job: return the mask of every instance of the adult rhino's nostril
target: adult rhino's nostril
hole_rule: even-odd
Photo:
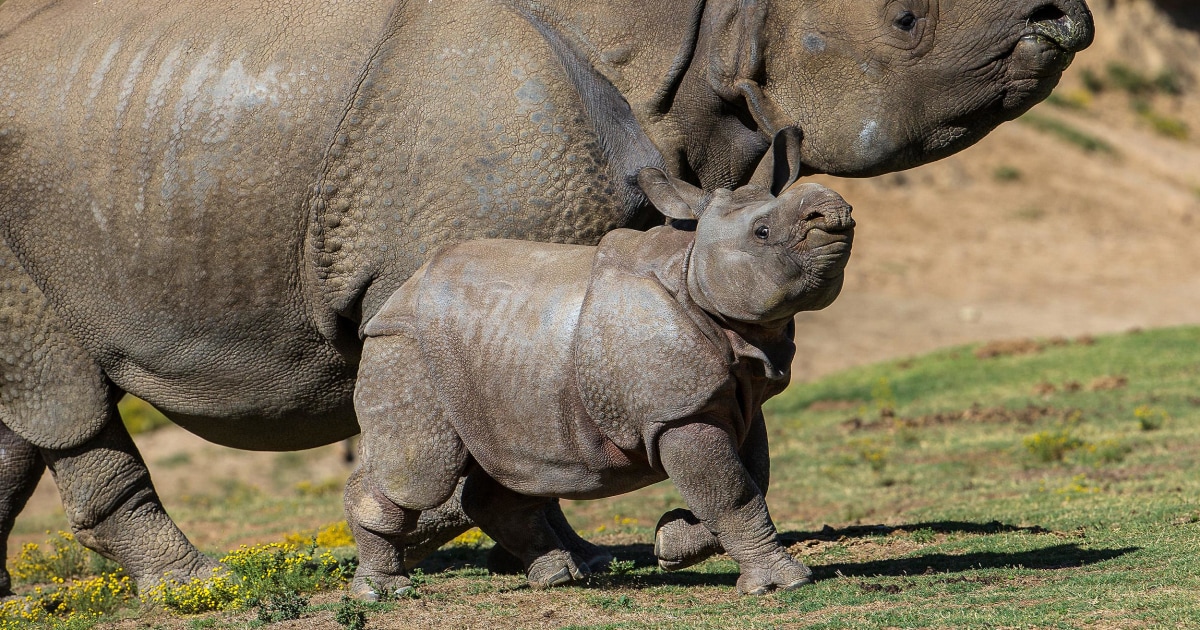
[[[1066,13],[1058,7],[1051,5],[1045,5],[1035,10],[1028,18],[1028,22],[1050,22],[1059,20],[1066,17]]]

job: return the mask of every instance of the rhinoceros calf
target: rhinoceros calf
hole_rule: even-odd
[[[460,502],[472,520],[524,563],[532,586],[552,586],[587,573],[586,559],[573,556],[544,515],[544,505],[555,498],[590,499],[618,495],[671,477],[693,512],[741,568],[738,590],[756,594],[806,583],[811,573],[780,546],[760,489],[743,456],[766,448],[762,403],[785,388],[790,377],[795,313],[827,307],[839,293],[855,227],[847,203],[837,194],[817,184],[794,184],[777,197],[758,185],[707,195],[652,168],[640,176],[643,189],[663,212],[677,219],[697,218],[694,232],[663,225],[647,232],[616,230],[594,247],[497,240],[474,241],[442,249],[393,295],[368,323],[355,405],[362,430],[362,462],[346,487],[346,511],[359,546],[361,564],[351,591],[361,597],[376,597],[376,588],[406,589],[404,548],[421,512],[449,500],[465,473]]]

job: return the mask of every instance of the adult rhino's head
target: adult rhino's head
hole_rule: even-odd
[[[773,174],[770,154],[751,183],[735,190],[719,189],[709,194],[654,167],[641,170],[638,183],[654,204],[673,220],[695,220],[695,241],[688,260],[687,277],[689,293],[702,308],[731,320],[753,323],[776,323],[790,320],[797,312],[822,309],[832,303],[841,290],[845,267],[850,256],[854,225],[849,204],[836,192],[815,183],[793,183],[797,170],[783,167]]]
[[[1091,44],[1094,33],[1093,19],[1084,0],[744,0],[716,3],[705,17],[703,34],[709,42],[709,80],[726,100],[745,100],[755,124],[769,135],[790,124],[803,130],[803,161],[807,171],[851,176],[867,176],[910,167],[938,159],[971,145],[1004,121],[1013,120],[1049,94],[1076,53]]]

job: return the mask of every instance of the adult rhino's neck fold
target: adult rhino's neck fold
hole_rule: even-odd
[[[508,4],[532,23],[554,47],[569,73],[572,65],[590,68],[597,82],[590,81],[584,76],[574,76],[583,96],[590,85],[605,84],[612,87],[648,139],[670,167],[681,163],[674,155],[678,147],[678,129],[667,119],[686,73],[695,60],[696,48],[707,0],[678,0],[640,4],[632,8],[628,2],[595,2],[575,0],[509,0]],[[676,168],[670,168],[680,176],[688,175]]]

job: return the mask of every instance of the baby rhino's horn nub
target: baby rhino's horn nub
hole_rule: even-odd
[[[780,195],[780,200],[785,203],[799,203],[804,213],[802,217],[803,221],[826,231],[842,231],[852,229],[856,224],[851,216],[852,208],[841,195],[822,185],[810,183],[797,183],[790,187]]]

